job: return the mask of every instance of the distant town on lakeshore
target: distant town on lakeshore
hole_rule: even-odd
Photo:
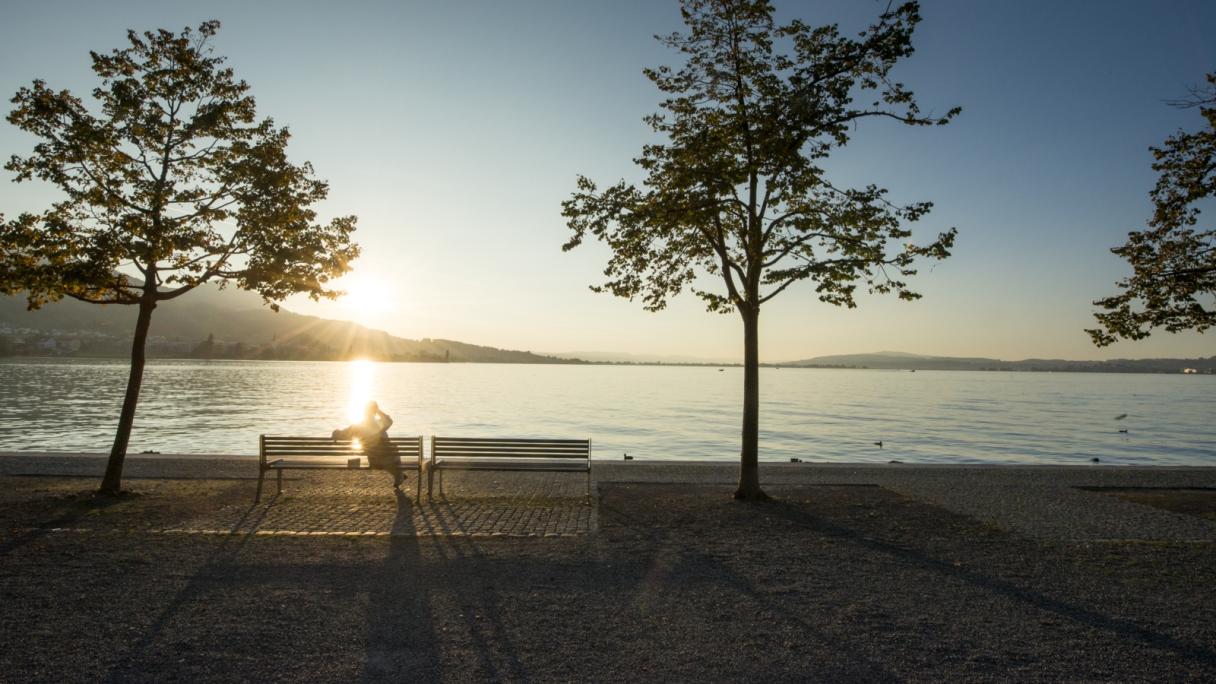
[[[406,339],[354,323],[301,315],[285,310],[275,313],[263,306],[257,296],[246,292],[209,288],[193,296],[192,307],[166,307],[154,321],[148,343],[148,356],[163,359],[305,360],[341,361],[358,358],[392,362],[417,362],[733,366],[739,364],[712,359],[584,351],[549,353],[502,349],[445,339]],[[117,306],[99,307],[68,300],[50,304],[37,311],[28,311],[23,297],[1,297],[0,302],[0,357],[124,358],[129,354],[132,308]],[[1010,361],[990,358],[929,356],[895,352],[825,356],[761,365],[779,368],[827,368],[848,369],[1162,373],[1216,374],[1216,358],[1083,360],[1033,359]]]

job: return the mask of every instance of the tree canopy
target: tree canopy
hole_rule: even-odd
[[[310,164],[294,165],[285,154],[289,133],[268,118],[259,121],[249,89],[208,45],[220,24],[209,20],[195,30],[128,32],[128,47],[105,54],[91,53],[93,70],[101,82],[92,92],[94,107],[66,90],[55,90],[39,79],[16,92],[8,122],[39,139],[29,156],[13,155],[5,166],[19,183],[36,179],[56,185],[64,197],[42,213],[24,213],[0,226],[0,293],[25,293],[30,309],[66,297],[92,303],[137,306],[139,313],[133,337],[131,372],[102,491],[116,494],[142,380],[146,338],[154,308],[209,281],[256,291],[276,310],[278,301],[296,292],[315,298],[337,296],[328,283],[346,271],[360,250],[350,239],[357,219],[350,215],[319,224],[312,205],[328,196],[328,185],[314,178]]]
[[[1094,314],[1101,327],[1087,330],[1096,345],[1106,346],[1120,339],[1138,340],[1148,337],[1156,327],[1175,332],[1190,330],[1202,332],[1216,324],[1216,228],[1200,226],[1201,203],[1216,197],[1216,74],[1207,75],[1207,87],[1193,90],[1190,97],[1173,103],[1176,107],[1197,108],[1207,126],[1195,132],[1179,131],[1165,140],[1163,146],[1150,148],[1155,160],[1151,168],[1160,175],[1150,195],[1155,208],[1146,230],[1129,232],[1127,243],[1110,251],[1125,259],[1133,270],[1132,275],[1117,282],[1122,292],[1093,302],[1104,310]]]
[[[757,377],[756,322],[761,306],[800,280],[811,280],[822,302],[855,307],[857,288],[916,299],[905,278],[915,274],[917,258],[947,258],[956,234],[952,228],[923,246],[906,241],[913,235],[907,224],[921,219],[933,206],[928,201],[896,205],[879,186],[845,187],[833,182],[823,166],[834,150],[849,143],[863,119],[885,119],[912,126],[944,125],[960,112],[957,107],[938,115],[922,112],[911,90],[891,77],[893,67],[913,52],[911,38],[920,17],[917,2],[908,2],[882,12],[859,36],[844,33],[835,25],[813,27],[799,20],[778,27],[767,0],[682,0],[681,11],[688,30],[659,39],[683,57],[683,66],[646,69],[645,74],[665,96],[659,112],[644,119],[660,140],[645,146],[634,161],[646,175],[640,187],[623,180],[602,190],[584,175],[577,178],[577,190],[562,208],[573,235],[562,249],[573,249],[590,236],[605,242],[612,250],[603,282],[592,289],[631,299],[640,297],[646,310],[659,310],[687,287],[713,312],[739,312],[745,326],[745,390],[741,498],[760,497],[755,481]]]
[[[315,298],[336,296],[327,281],[345,271],[359,250],[350,240],[356,218],[342,217],[320,226],[311,205],[327,197],[328,185],[314,178],[310,164],[293,165],[285,155],[289,133],[268,118],[257,122],[254,97],[207,44],[220,25],[209,20],[196,31],[128,33],[129,47],[106,54],[92,53],[93,69],[102,82],[92,93],[96,110],[66,90],[56,91],[39,79],[17,92],[7,121],[40,139],[29,156],[14,155],[5,166],[19,182],[35,178],[55,184],[66,197],[41,214],[27,213],[4,225],[0,237],[0,290],[9,294],[26,291],[31,309],[65,296],[96,303],[137,304],[146,296],[158,301],[172,299],[211,279],[256,291],[271,303],[301,291]]]

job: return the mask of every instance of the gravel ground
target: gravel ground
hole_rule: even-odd
[[[766,468],[774,503],[749,505],[729,501],[731,468],[681,466],[597,467],[597,491],[587,525],[576,521],[569,537],[515,537],[441,534],[418,528],[432,507],[489,510],[519,526],[576,505],[582,482],[525,481],[526,498],[510,494],[508,478],[452,480],[447,499],[433,502],[393,497],[381,482],[297,483],[288,496],[253,507],[247,462],[194,461],[184,471],[165,461],[135,465],[129,486],[143,494],[101,506],[84,493],[95,480],[59,476],[15,476],[31,467],[19,458],[0,460],[0,681],[469,680],[545,681],[793,680],[1215,680],[1216,671],[1216,565],[1211,522],[1072,486],[1211,487],[1213,472],[1203,469],[1046,469],[938,469],[886,467]],[[383,536],[259,536],[280,505],[298,521],[311,496],[321,525],[342,505],[392,532]],[[228,534],[161,533],[231,509],[250,516]],[[984,496],[1021,497],[982,506]],[[1029,514],[1046,499],[1066,502]],[[1060,515],[1096,522],[1049,522]]]

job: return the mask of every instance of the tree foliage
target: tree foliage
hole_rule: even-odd
[[[889,253],[887,243],[911,237],[903,222],[917,220],[933,206],[927,202],[898,206],[887,201],[885,188],[841,188],[830,182],[819,163],[850,140],[856,121],[881,116],[912,125],[945,125],[959,110],[937,117],[922,115],[907,87],[888,78],[894,63],[912,53],[911,34],[919,18],[915,2],[887,12],[857,40],[841,34],[836,25],[813,28],[799,21],[775,28],[770,4],[763,1],[684,1],[683,14],[690,31],[661,39],[688,58],[685,67],[648,69],[645,75],[670,97],[645,121],[668,141],[645,146],[636,162],[647,174],[642,189],[622,181],[600,193],[593,182],[580,175],[577,194],[562,205],[574,235],[563,249],[573,249],[589,234],[606,241],[613,251],[602,289],[626,298],[641,296],[647,309],[656,310],[697,279],[698,268],[723,277],[724,291],[695,290],[713,312],[763,304],[795,281],[812,278],[823,301],[851,306],[859,280],[872,292],[895,292],[904,299],[917,297],[900,278],[914,274],[915,256],[947,257],[954,230],[925,246],[908,245]],[[864,107],[853,101],[858,90],[877,96]],[[775,51],[774,40],[790,43],[791,54]],[[772,289],[762,291],[749,287],[752,281]]]
[[[105,54],[91,53],[93,70],[101,82],[92,92],[94,108],[67,90],[55,90],[39,79],[17,92],[7,121],[39,139],[29,156],[13,155],[5,166],[19,183],[36,179],[56,185],[63,197],[42,213],[25,213],[0,225],[0,293],[25,293],[30,309],[66,297],[92,303],[138,306],[139,313],[133,337],[131,375],[101,491],[116,494],[140,388],[150,316],[159,303],[172,300],[209,281],[256,291],[271,305],[293,293],[306,293],[313,298],[337,296],[328,282],[348,270],[359,249],[351,240],[356,217],[342,217],[320,225],[312,205],[328,196],[327,184],[314,178],[310,164],[294,165],[285,154],[289,133],[268,118],[259,121],[249,89],[208,45],[220,22],[207,21],[194,30],[128,33],[128,47]]]
[[[93,69],[102,82],[91,94],[98,105],[96,113],[70,92],[53,90],[39,79],[17,92],[7,121],[40,139],[29,156],[13,156],[6,165],[18,182],[36,178],[56,185],[66,197],[41,214],[24,214],[3,226],[0,243],[0,290],[10,294],[26,290],[31,309],[66,296],[94,303],[136,304],[146,297],[158,302],[174,298],[209,280],[224,281],[255,291],[271,302],[302,291],[315,298],[336,296],[326,282],[345,271],[359,250],[350,241],[356,218],[347,216],[319,226],[311,205],[327,197],[327,184],[313,178],[310,164],[293,165],[285,155],[289,133],[268,118],[257,122],[254,98],[207,44],[220,25],[210,20],[195,31],[128,33],[129,47],[106,54],[92,53]]]
[[[1201,202],[1216,197],[1216,74],[1208,74],[1206,89],[1192,90],[1191,97],[1172,103],[1183,108],[1196,107],[1208,126],[1196,132],[1180,131],[1166,139],[1163,146],[1150,148],[1155,160],[1152,167],[1160,176],[1150,195],[1155,208],[1146,230],[1130,232],[1126,243],[1111,250],[1132,265],[1133,275],[1116,283],[1122,290],[1119,294],[1095,301],[1105,312],[1094,313],[1101,327],[1087,330],[1097,346],[1109,345],[1120,339],[1138,340],[1148,337],[1155,327],[1175,332],[1192,329],[1201,332],[1216,324],[1216,229],[1200,227]]]
[[[623,181],[602,190],[586,176],[578,176],[576,193],[562,205],[572,236],[562,249],[573,249],[590,236],[606,243],[612,251],[603,283],[591,289],[641,301],[646,309],[656,311],[688,287],[714,312],[738,311],[745,323],[745,366],[754,372],[745,382],[743,456],[745,477],[756,452],[754,418],[756,353],[752,331],[761,306],[795,283],[810,279],[824,303],[854,307],[858,288],[911,300],[920,297],[906,284],[919,258],[947,258],[956,234],[953,228],[924,245],[911,244],[908,225],[928,213],[932,203],[894,204],[880,186],[843,187],[831,181],[823,166],[834,150],[849,143],[864,119],[886,119],[913,126],[946,125],[959,111],[956,107],[939,116],[920,111],[912,91],[890,75],[897,62],[913,53],[911,39],[920,15],[915,1],[888,8],[856,38],[833,25],[813,27],[799,20],[777,27],[767,0],[682,0],[685,30],[659,39],[684,57],[683,66],[648,69],[645,74],[665,96],[660,111],[644,119],[659,137],[634,160],[646,176],[640,186]]]

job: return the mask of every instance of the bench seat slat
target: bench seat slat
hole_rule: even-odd
[[[367,452],[330,452],[268,452],[265,453],[268,458],[283,459],[329,459],[333,460],[342,459],[359,459],[366,458]],[[408,459],[417,460],[422,452],[395,452],[401,459]]]
[[[497,457],[522,457],[555,458],[579,458],[586,459],[589,452],[585,449],[578,451],[567,451],[555,452],[532,449],[520,449],[500,450],[453,448],[451,449],[436,449],[435,453],[439,456],[449,456],[472,457],[476,456]]]
[[[564,451],[577,450],[586,451],[588,446],[586,443],[565,445],[517,443],[511,444],[475,443],[468,442],[460,443],[451,443],[442,442],[435,444],[438,449],[476,449],[501,450],[528,449],[546,451]]]
[[[348,448],[342,449],[298,448],[268,448],[264,451],[268,454],[315,454],[320,455],[331,454],[335,455],[346,454],[360,454],[364,453],[366,449],[352,449]],[[418,449],[387,448],[384,452],[397,452],[403,454],[416,454],[422,450]]]
[[[296,437],[265,435],[264,440],[268,443],[286,443],[295,444],[318,443],[340,443],[350,440],[342,439],[335,439],[331,437]]]
[[[272,447],[268,446],[265,450],[267,454],[291,453],[310,454],[332,454],[336,455],[349,453],[354,454],[359,454],[365,451],[361,448],[352,448],[348,447],[338,448],[302,447]]]
[[[336,440],[331,437],[312,437],[308,438],[294,437],[287,437],[265,436],[264,441],[269,444],[272,443],[297,444],[328,443],[339,443],[350,440]]]
[[[557,462],[546,459],[460,458],[441,458],[434,462],[438,468],[454,469],[519,470],[583,471],[589,469],[590,465],[587,459],[576,462]]]
[[[581,439],[543,439],[521,438],[470,438],[448,437],[435,437],[434,439],[440,443],[473,443],[496,444],[515,444],[524,443],[547,444],[586,444],[589,440]]]
[[[311,462],[293,461],[276,461],[274,465],[265,465],[270,469],[293,470],[328,470],[332,469],[343,470],[373,470],[366,464],[361,464],[357,467],[352,467],[342,462],[325,462],[315,461]],[[401,470],[418,470],[418,462],[401,461]]]
[[[331,437],[280,437],[267,435],[263,437],[264,441],[269,444],[281,443],[284,444],[341,444],[348,443],[353,440],[347,439],[334,439]],[[420,437],[390,437],[388,441],[401,444],[408,443],[416,443],[420,441]]]

